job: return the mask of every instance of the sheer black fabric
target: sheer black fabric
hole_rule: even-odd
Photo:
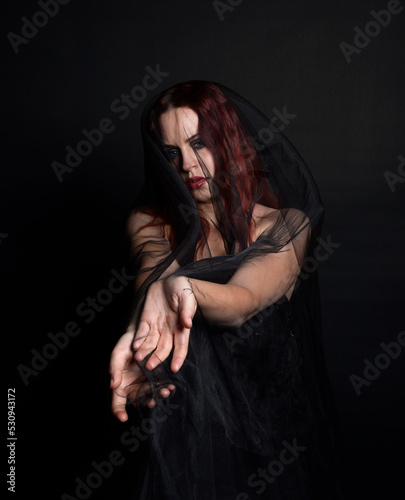
[[[127,404],[137,406],[141,419],[150,418],[150,455],[142,473],[137,475],[142,487],[138,498],[167,500],[290,499],[338,499],[336,481],[338,474],[333,431],[333,407],[323,355],[319,293],[316,265],[309,271],[299,275],[290,299],[284,295],[238,327],[225,327],[208,320],[199,309],[194,319],[186,362],[177,374],[170,372],[170,358],[151,371],[144,369],[146,359],[140,364],[141,376],[133,383]],[[234,126],[244,131],[243,157],[232,148],[236,138],[228,137],[219,115],[213,115],[223,133],[220,142],[229,162],[226,172],[212,176],[196,150],[195,154],[209,183],[216,214],[215,225],[222,235],[226,255],[212,255],[206,240],[199,210],[175,167],[161,147],[159,134],[152,136],[150,124],[153,119],[153,110],[161,95],[152,100],[143,113],[142,128],[145,156],[145,185],[135,204],[135,212],[148,206],[169,214],[177,236],[174,248],[166,241],[152,236],[133,250],[133,264],[144,281],[136,293],[133,321],[138,324],[147,291],[151,283],[173,273],[212,282],[226,284],[242,266],[254,266],[269,254],[287,251],[294,252],[299,266],[315,261],[313,254],[322,227],[323,207],[314,180],[304,161],[282,133],[254,106],[223,85],[216,84],[235,111],[239,120]],[[274,208],[269,225],[254,242],[249,242],[249,229],[256,205]],[[241,162],[248,162],[257,181],[256,196],[247,210],[243,203],[247,182]],[[159,389],[173,383],[176,389],[168,400],[159,400]],[[225,174],[231,187],[227,205],[219,194],[223,188]],[[204,257],[196,260],[196,251],[201,240],[206,243]],[[151,397],[159,401],[155,408],[149,409],[142,404]],[[155,265],[139,269],[146,256],[152,257]]]

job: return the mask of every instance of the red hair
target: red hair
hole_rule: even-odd
[[[166,91],[153,108],[150,115],[150,132],[156,143],[160,146],[161,142],[160,116],[167,111],[174,108],[186,107],[192,109],[199,117],[199,135],[213,155],[215,164],[214,184],[221,199],[226,213],[231,222],[239,251],[243,250],[252,243],[252,233],[254,229],[254,221],[252,217],[253,206],[257,202],[262,202],[271,207],[277,208],[276,199],[266,181],[260,160],[252,141],[243,124],[233,103],[228,100],[220,88],[213,83],[204,81],[189,81],[175,86]],[[200,211],[200,218],[206,237],[209,233],[209,225]],[[201,234],[197,249],[203,244],[203,234]],[[237,201],[233,198],[235,194],[235,188],[239,195]]]

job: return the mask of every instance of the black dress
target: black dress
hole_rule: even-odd
[[[194,261],[194,254],[201,228],[193,200],[150,135],[148,126],[153,108],[160,96],[154,99],[145,110],[142,125],[145,153],[146,186],[135,204],[141,206],[163,198],[177,210],[177,233],[180,237],[176,249],[153,270],[137,294],[133,321],[138,322],[147,288],[176,259],[181,267],[175,274],[225,284],[241,265],[266,253],[282,251],[288,242],[294,243],[306,220],[311,227],[311,238],[304,252],[296,250],[300,264],[310,263],[298,279],[290,301],[284,296],[238,327],[225,327],[209,322],[198,309],[193,323],[188,355],[178,374],[170,372],[170,358],[151,372],[143,369],[146,359],[141,365],[148,394],[156,397],[162,385],[173,383],[177,389],[168,400],[163,400],[152,410],[142,407],[146,389],[132,394],[127,403],[137,403],[141,419],[151,426],[149,456],[145,458],[145,469],[136,475],[140,490],[135,497],[144,500],[175,500],[320,499],[325,500],[337,498],[338,467],[335,450],[333,406],[323,354],[319,292],[314,252],[322,225],[323,209],[315,183],[305,163],[280,131],[252,105],[229,89],[219,85],[226,98],[231,102],[257,151],[262,165],[260,175],[263,182],[269,182],[277,199],[279,220],[255,242],[242,251],[237,252],[229,216],[218,206],[218,216],[226,243],[227,255]],[[158,177],[162,184],[155,185]]]

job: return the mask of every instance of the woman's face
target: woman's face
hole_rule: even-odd
[[[185,107],[171,109],[164,113],[160,117],[160,125],[162,133],[163,144],[168,156],[179,171],[190,192],[197,203],[205,203],[211,201],[211,194],[209,186],[210,178],[214,178],[215,170],[214,158],[211,152],[205,145],[199,136],[199,120],[198,116],[192,109]],[[201,161],[205,168],[200,165]]]

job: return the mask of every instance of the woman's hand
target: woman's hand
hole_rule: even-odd
[[[144,383],[141,371],[132,352],[132,344],[134,336],[134,330],[131,326],[125,334],[121,336],[112,353],[110,363],[110,369],[111,381],[110,386],[113,391],[112,396],[112,412],[122,423],[128,419],[128,415],[126,410],[127,398],[134,399],[142,395],[142,390],[149,390],[149,385]],[[168,397],[175,388],[171,383],[165,388],[160,389],[159,394],[162,397]],[[153,399],[149,399],[146,404],[150,408],[154,407],[157,403]],[[133,382],[139,380],[138,384]]]
[[[132,346],[136,350],[135,361],[141,361],[149,354],[154,351],[145,365],[146,369],[151,370],[167,358],[174,347],[171,365],[171,370],[176,373],[181,367],[187,355],[190,331],[197,306],[197,302],[188,278],[175,276],[152,284],[147,293],[137,332]]]

